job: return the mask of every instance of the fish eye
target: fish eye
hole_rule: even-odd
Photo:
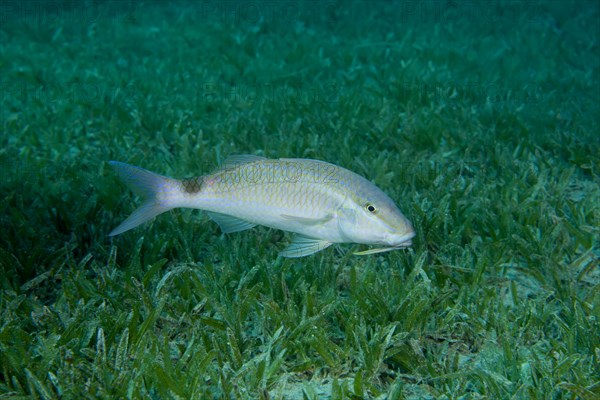
[[[368,202],[365,206],[365,209],[371,213],[373,214],[377,213],[378,210],[377,209],[373,204],[369,203]]]

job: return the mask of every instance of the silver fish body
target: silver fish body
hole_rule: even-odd
[[[256,156],[242,155],[228,158],[223,167],[211,174],[190,179],[178,180],[158,175],[140,168],[114,161],[110,162],[124,181],[137,193],[146,198],[145,203],[108,235],[113,236],[124,232],[170,209],[180,207],[206,210],[211,218],[217,222],[225,233],[240,231],[261,225],[296,233],[292,242],[280,255],[287,257],[300,257],[315,253],[335,243],[356,243],[384,246],[354,254],[368,254],[408,247],[415,234],[411,224],[386,194],[366,179],[348,170],[326,162],[306,159],[268,159]]]

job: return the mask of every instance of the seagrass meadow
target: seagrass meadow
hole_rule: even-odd
[[[0,11],[0,399],[600,399],[600,9],[596,2],[576,1],[528,2],[294,1],[259,2],[143,2],[3,1]],[[277,256],[290,240],[290,234],[263,227],[226,235],[199,210],[176,209],[120,236],[107,235],[140,204],[107,163],[114,159],[181,179],[210,173],[232,154],[319,159],[343,166],[371,180],[394,200],[416,228],[412,248],[356,257],[367,245],[338,244],[309,257],[288,259]]]

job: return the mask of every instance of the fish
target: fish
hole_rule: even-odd
[[[279,254],[284,257],[293,258],[311,255],[327,248],[335,243],[351,243],[378,246],[371,249],[352,253],[356,255],[373,254],[410,247],[415,233],[413,226],[396,205],[382,190],[365,178],[347,169],[320,160],[291,158],[271,159],[254,155],[233,155],[228,157],[220,168],[209,174],[187,179],[175,179],[157,174],[142,168],[117,161],[108,161],[123,182],[135,193],[144,199],[143,203],[126,219],[108,234],[112,237],[121,234],[142,224],[165,212],[175,208],[189,208],[204,210],[211,219],[217,223],[224,234],[247,230],[259,225],[294,233],[291,243]]]

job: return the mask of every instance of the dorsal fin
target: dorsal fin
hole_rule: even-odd
[[[258,161],[266,160],[267,158],[260,156],[253,155],[249,154],[241,154],[239,155],[231,155],[227,157],[224,161],[222,166],[223,168],[234,167],[244,164],[250,163]]]

